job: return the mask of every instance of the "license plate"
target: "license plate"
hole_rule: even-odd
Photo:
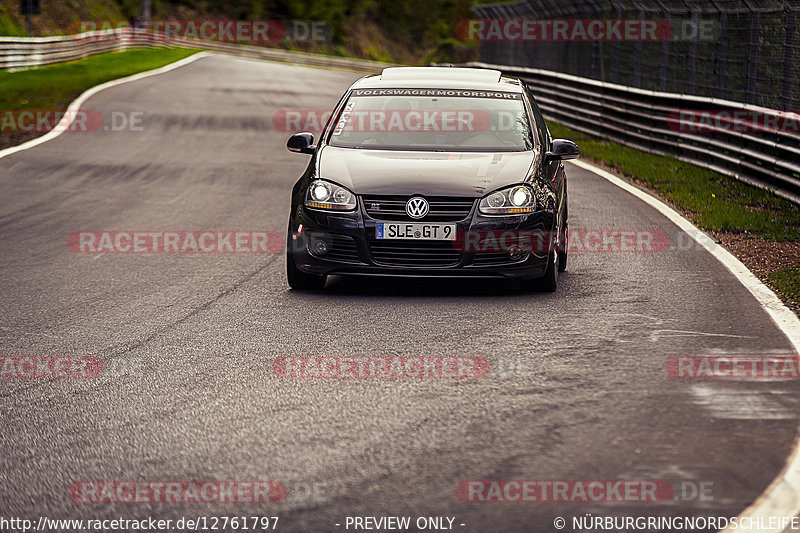
[[[378,222],[376,225],[376,239],[399,239],[422,240],[443,240],[452,241],[456,240],[456,224],[435,224]]]

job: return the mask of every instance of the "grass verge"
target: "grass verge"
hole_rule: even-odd
[[[167,65],[198,52],[200,50],[177,48],[150,48],[98,54],[80,60],[15,72],[0,71],[0,111],[4,116],[0,118],[8,118],[6,113],[10,112],[30,110],[51,111],[64,111],[73,100],[87,89],[105,82]],[[44,132],[23,132],[0,121],[0,148],[15,145],[42,134]]]
[[[699,227],[712,233],[752,271],[796,311],[800,308],[800,207],[767,191],[744,183],[732,177],[677,160],[673,157],[651,154],[569,129],[559,124],[550,123],[552,136],[566,138],[578,143],[583,157],[611,170],[652,191],[672,205]]]
[[[800,268],[790,268],[773,271],[767,277],[770,284],[774,289],[778,291],[791,301],[795,303],[800,302]]]

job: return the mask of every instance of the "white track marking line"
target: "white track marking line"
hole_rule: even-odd
[[[68,130],[82,104],[92,96],[105,89],[168,72],[189,64],[197,60],[212,55],[206,52],[200,52],[183,59],[160,68],[139,73],[107,82],[91,88],[82,93],[78,98],[71,103],[59,123],[50,131],[44,135],[31,140],[19,145],[0,150],[0,159],[18,152],[29,149],[59,137],[63,132]]]
[[[715,333],[698,331],[679,330],[669,329],[659,329],[651,331],[650,340],[654,342],[660,340],[665,337],[667,338],[692,336],[696,337],[701,336],[735,338],[755,338],[755,337],[739,335]]]
[[[665,203],[646,192],[630,184],[609,172],[582,161],[570,161],[576,166],[593,173],[605,179],[653,207],[692,238],[716,258],[747,288],[778,327],[788,338],[797,353],[800,353],[800,320],[795,313],[785,306],[777,296],[745,267],[737,258]],[[783,470],[753,504],[744,510],[738,517],[751,517],[757,527],[727,527],[723,532],[750,533],[780,533],[785,530],[778,523],[770,527],[769,517],[792,517],[800,515],[800,442],[796,442]],[[753,526],[745,521],[743,525]]]

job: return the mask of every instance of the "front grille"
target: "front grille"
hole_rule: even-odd
[[[517,263],[525,259],[525,257],[515,260],[511,259],[506,252],[487,252],[485,253],[475,253],[473,263],[476,266],[493,266]]]
[[[423,222],[436,222],[459,221],[464,219],[469,215],[475,200],[474,198],[444,197],[425,197],[430,205],[429,213],[418,221]],[[407,214],[405,208],[407,202],[412,196],[363,196],[362,198],[367,214],[374,219],[392,221],[413,221]]]
[[[360,263],[357,245],[354,239],[349,236],[336,234],[323,234],[312,238],[311,243],[315,242],[314,239],[320,239],[325,241],[328,246],[328,250],[324,255],[318,256],[331,261]],[[309,247],[314,255],[318,255],[313,252],[313,246]]]
[[[435,267],[456,265],[461,260],[461,254],[454,246],[453,241],[389,240],[369,240],[369,247],[373,260],[377,263],[396,266]]]

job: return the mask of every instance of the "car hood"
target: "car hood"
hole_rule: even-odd
[[[425,152],[353,149],[325,146],[319,154],[319,177],[333,181],[348,188],[356,194],[458,196],[480,197],[493,190],[525,181],[534,158],[539,154],[535,151],[486,153],[482,152]]]

